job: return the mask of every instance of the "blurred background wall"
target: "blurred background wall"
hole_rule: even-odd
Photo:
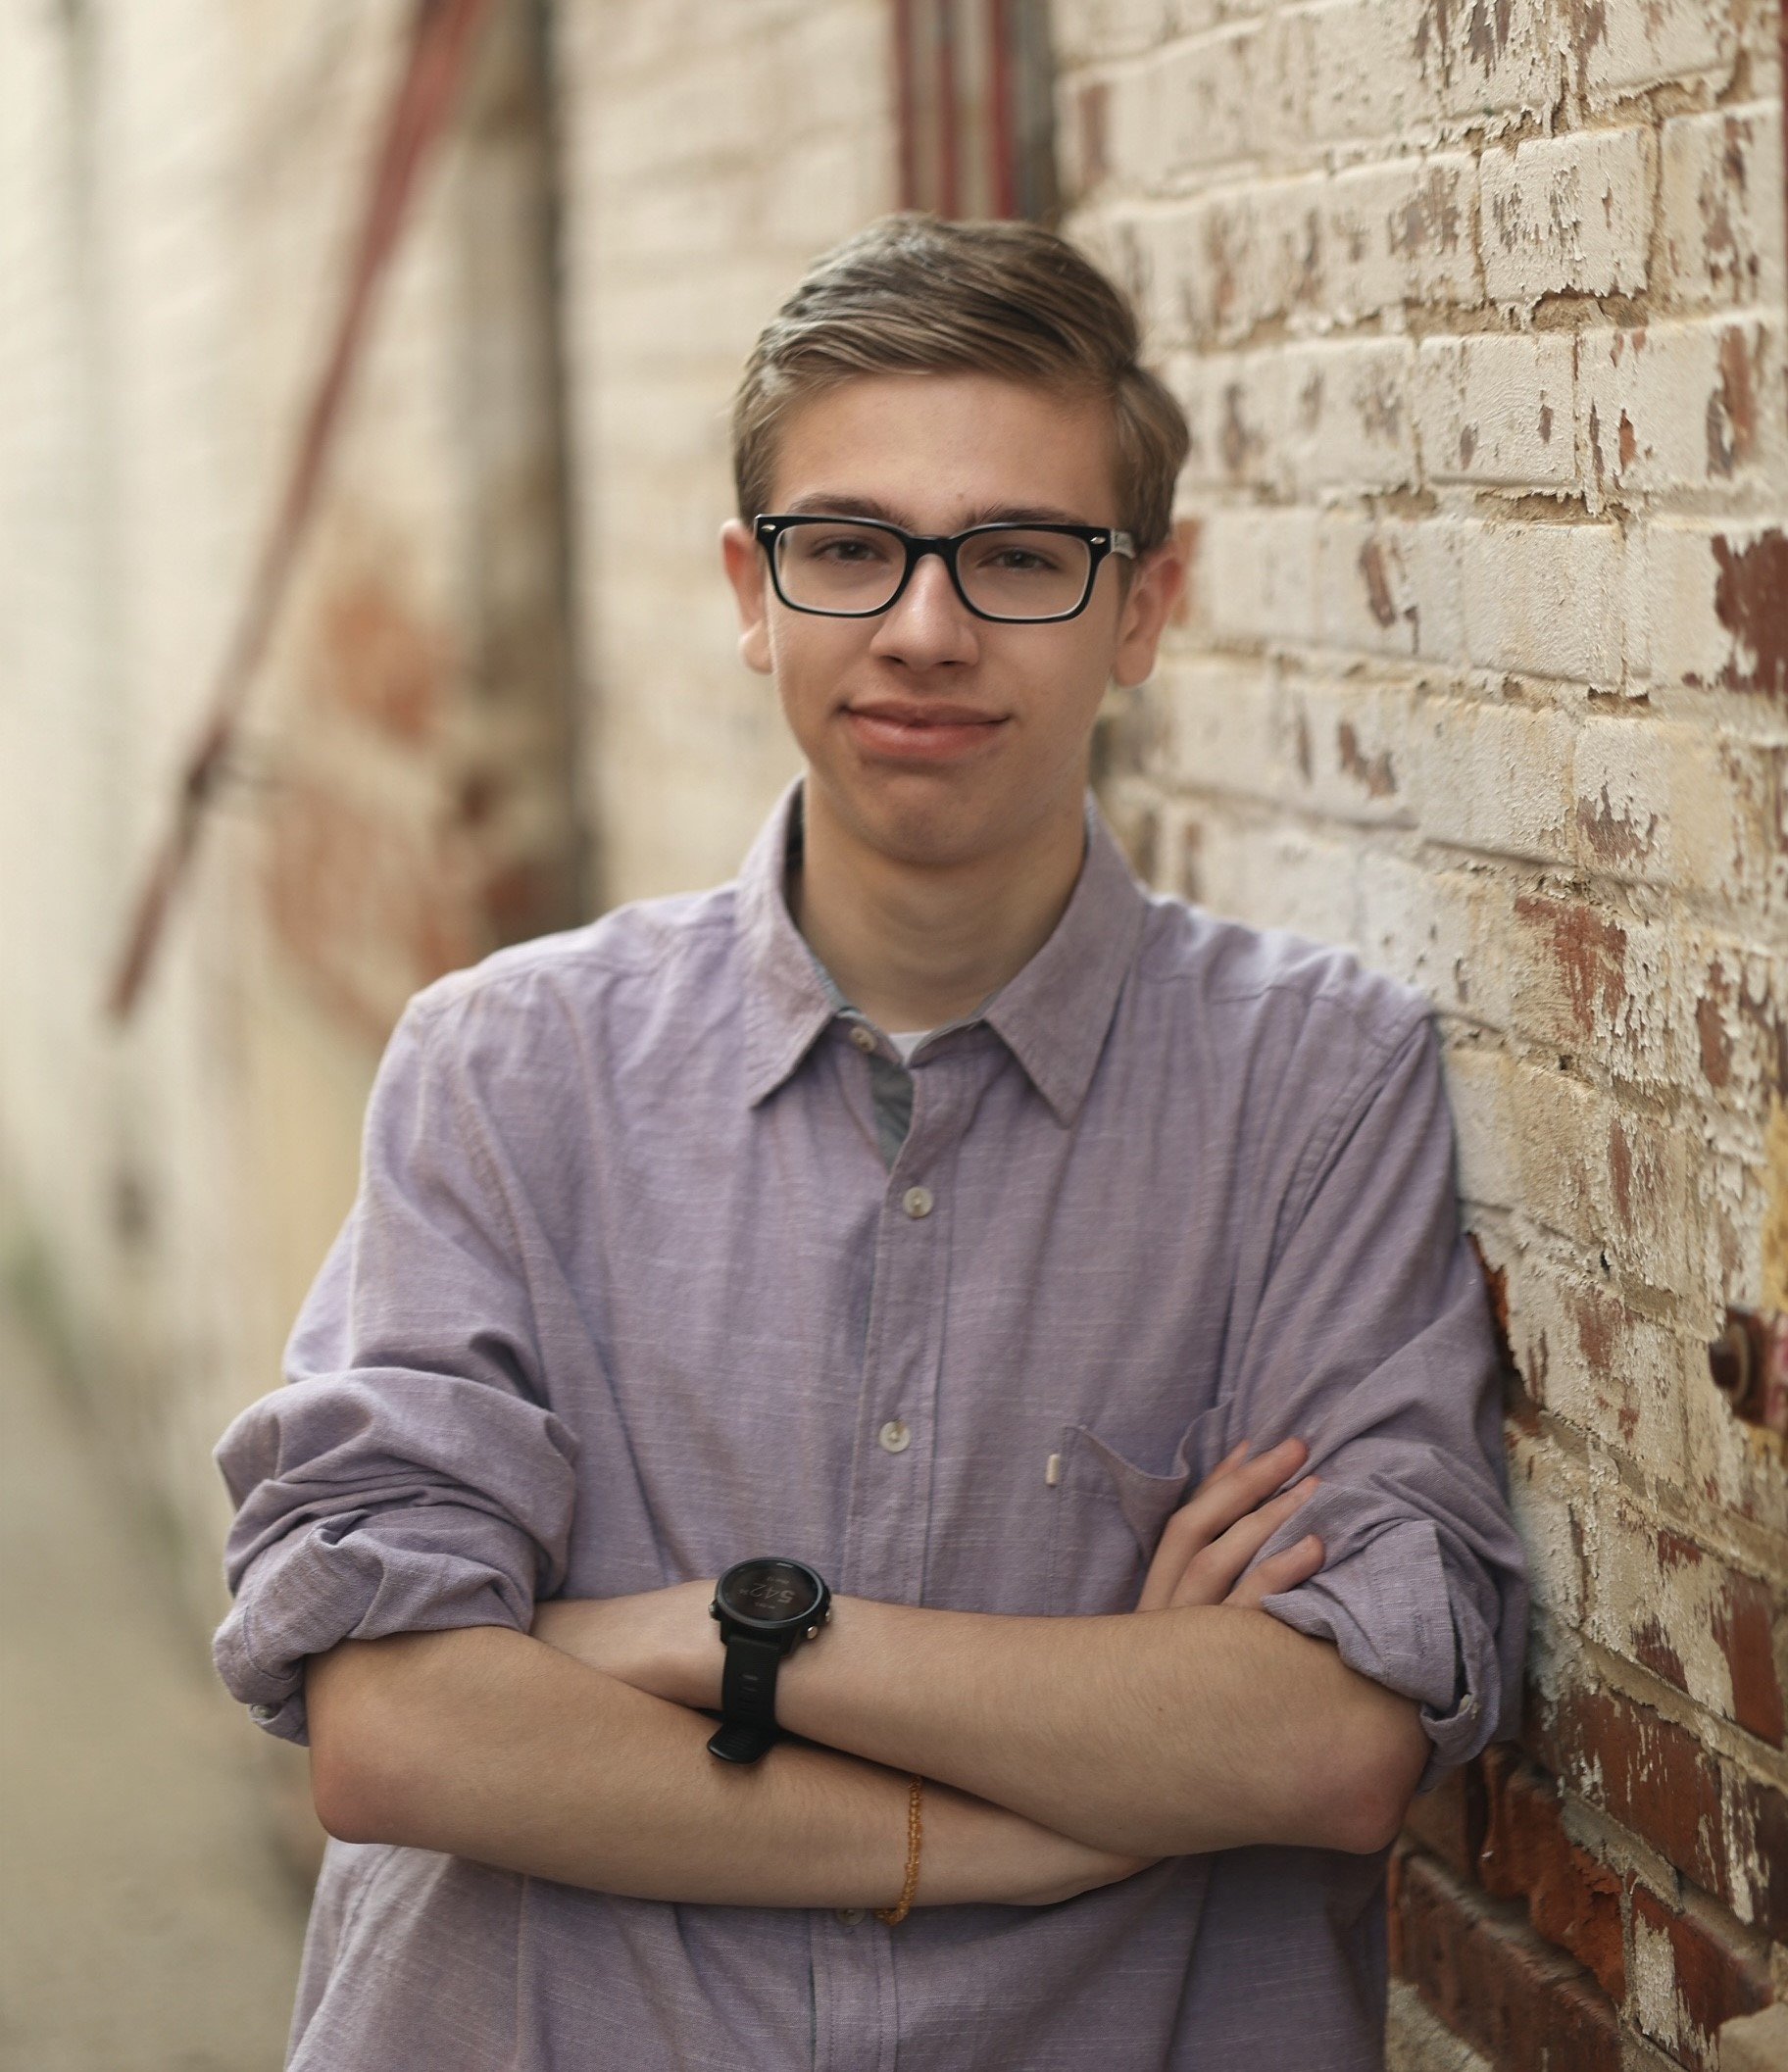
[[[1133,285],[1197,433],[1179,503],[1191,596],[1154,683],[1110,705],[1099,748],[1105,801],[1143,874],[1224,912],[1347,943],[1435,1000],[1462,1131],[1462,1184],[1509,1336],[1511,1462],[1539,1590],[1528,1734],[1423,1803],[1395,1878],[1396,2052],[1409,2067],[1715,2064],[1718,2029],[1788,1988],[1788,1764],[1782,1752],[1788,1483],[1780,1436],[1731,1413],[1705,1354],[1729,1305],[1788,1308],[1788,578],[1780,16],[1769,0],[498,0],[392,269],[275,641],[134,1018],[119,1029],[100,1011],[137,879],[165,826],[318,371],[414,12],[400,0],[0,0],[0,1219],[11,1285],[158,1532],[196,1631],[217,1614],[224,1507],[208,1449],[234,1409],[273,1382],[288,1321],[353,1193],[360,1113],[382,1040],[407,994],[445,968],[614,903],[726,876],[793,763],[765,685],[739,667],[714,539],[730,507],[724,413],[748,344],[813,253],[896,203],[1058,219]]]

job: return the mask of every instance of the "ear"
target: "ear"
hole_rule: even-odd
[[[1117,647],[1111,672],[1116,683],[1128,689],[1143,682],[1153,669],[1160,640],[1185,577],[1184,554],[1172,536],[1141,557],[1135,567],[1120,614]]]
[[[747,666],[762,674],[772,673],[768,621],[768,572],[763,556],[749,529],[738,519],[730,519],[721,527],[720,546],[724,569],[734,594],[740,620],[739,655]]]

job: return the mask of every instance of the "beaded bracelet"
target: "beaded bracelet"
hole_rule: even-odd
[[[922,1810],[923,1777],[914,1774],[910,1780],[908,1805],[908,1850],[905,1876],[899,1898],[894,1906],[876,1910],[876,1918],[889,1926],[899,1925],[910,1912],[918,1886],[922,1835]]]

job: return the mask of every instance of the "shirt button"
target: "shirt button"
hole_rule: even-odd
[[[902,1206],[907,1215],[913,1219],[921,1219],[929,1215],[934,1206],[934,1199],[930,1191],[922,1186],[914,1186],[907,1190],[902,1199]]]
[[[865,1919],[865,1909],[857,1907],[842,1907],[835,1910],[835,1916],[839,1923],[847,1927],[855,1927]]]
[[[897,1418],[884,1423],[877,1435],[878,1444],[888,1454],[897,1455],[905,1452],[911,1445],[913,1436],[911,1428],[904,1420]]]
[[[876,1040],[872,1031],[867,1026],[861,1023],[852,1024],[850,1032],[850,1041],[861,1051],[867,1053],[873,1051],[876,1046]],[[857,1917],[861,1918],[860,1912]]]
[[[247,1709],[249,1717],[255,1724],[264,1726],[270,1724],[278,1717],[280,1707],[274,1704],[264,1702],[252,1703]]]

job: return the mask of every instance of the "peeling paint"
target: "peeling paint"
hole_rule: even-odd
[[[1717,569],[1714,607],[1720,622],[1734,637],[1734,653],[1718,679],[1726,689],[1788,697],[1788,535],[1772,527],[1739,548],[1723,535],[1714,535],[1712,549]]]
[[[1767,1204],[1761,1233],[1761,1278],[1763,1307],[1773,1309],[1788,1309],[1788,1110],[1780,1095],[1771,1094],[1763,1143]]]

